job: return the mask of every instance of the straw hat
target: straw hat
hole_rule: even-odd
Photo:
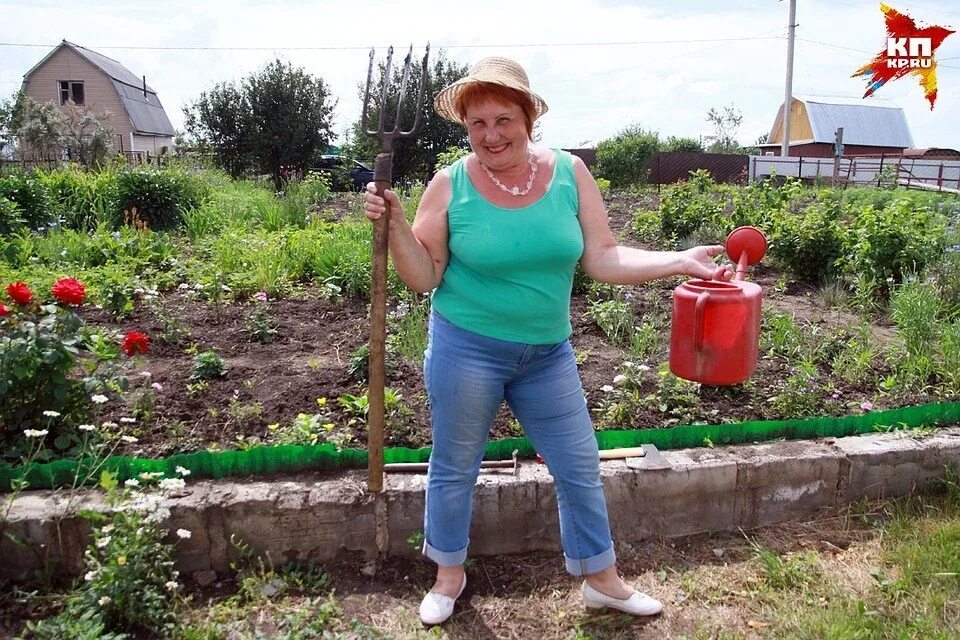
[[[530,89],[528,76],[521,66],[513,60],[501,57],[488,57],[479,61],[471,68],[466,76],[454,82],[443,89],[438,93],[434,101],[435,109],[440,116],[454,122],[463,123],[455,107],[457,97],[467,84],[477,82],[493,83],[514,89],[528,95],[534,103],[535,120],[548,111],[548,106],[544,100]]]

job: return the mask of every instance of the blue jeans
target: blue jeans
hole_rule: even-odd
[[[560,530],[567,570],[574,575],[594,573],[614,565],[615,557],[600,476],[598,449],[577,369],[573,350],[569,341],[548,345],[528,345],[483,336],[455,326],[434,311],[430,317],[428,346],[425,354],[424,375],[430,404],[433,441],[426,496],[424,554],[441,566],[458,566],[467,558],[473,493],[489,430],[502,400],[505,399],[555,479],[560,519]]]

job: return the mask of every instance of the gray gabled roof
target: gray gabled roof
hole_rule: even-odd
[[[129,116],[136,134],[146,135],[175,136],[175,131],[161,104],[155,90],[147,85],[145,95],[143,78],[139,78],[127,69],[118,61],[76,44],[63,40],[61,44],[47,55],[24,76],[25,80],[61,47],[68,47],[106,74],[111,80]]]
[[[804,103],[813,135],[813,139],[805,142],[826,143],[834,144],[836,128],[843,127],[843,142],[847,145],[859,145],[908,148],[915,146],[903,110],[890,102],[874,98],[870,99],[802,96],[795,96],[796,100]],[[778,112],[770,135],[779,128],[782,118],[782,107]],[[799,140],[791,140],[795,145]]]

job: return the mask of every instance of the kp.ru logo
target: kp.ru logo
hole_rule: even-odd
[[[868,83],[864,98],[872,95],[889,80],[894,80],[909,74],[916,74],[932,111],[937,97],[936,62],[934,54],[945,38],[955,31],[939,26],[918,27],[913,19],[883,3],[880,7],[884,14],[887,31],[886,49],[877,54],[871,62],[859,68],[851,77],[866,76]]]
[[[905,68],[914,69],[931,69],[933,64],[932,51],[932,38],[907,38],[887,37],[886,63],[887,69],[901,69]]]

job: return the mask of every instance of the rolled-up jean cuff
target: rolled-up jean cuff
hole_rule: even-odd
[[[572,559],[564,554],[566,569],[569,573],[575,576],[579,576],[596,573],[614,565],[616,560],[615,553],[612,545],[609,549],[597,555],[583,559]]]
[[[448,552],[441,551],[434,548],[424,541],[422,552],[424,556],[430,559],[440,566],[445,566],[447,567],[463,565],[467,557],[467,546],[458,551]]]

